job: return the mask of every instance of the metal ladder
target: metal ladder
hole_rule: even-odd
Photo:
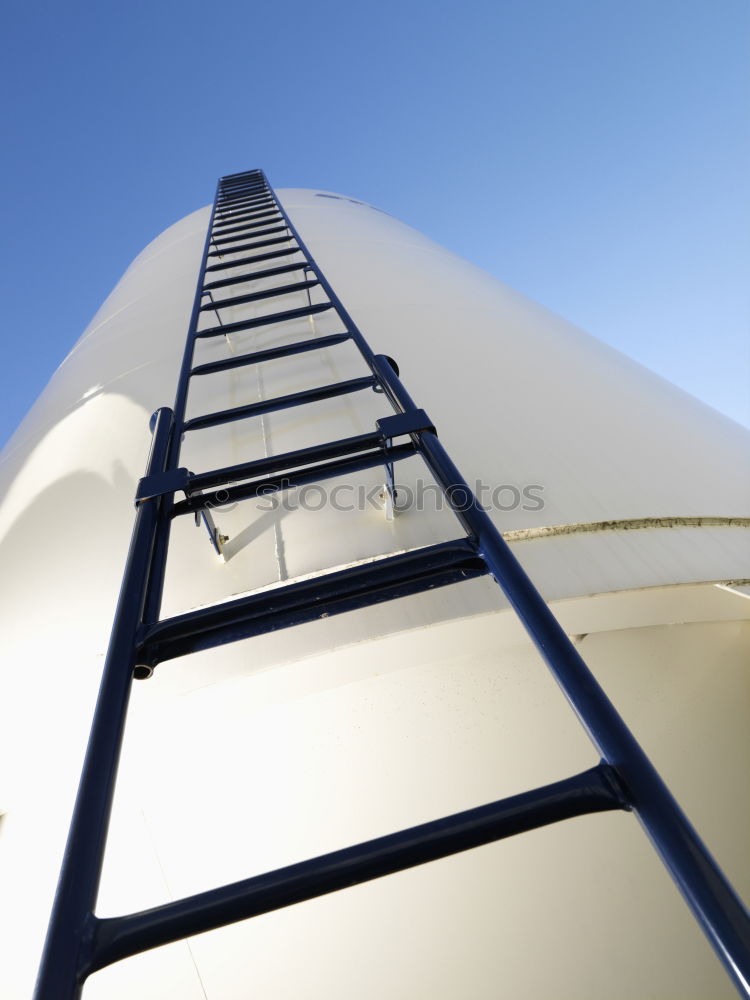
[[[586,813],[618,809],[634,811],[742,996],[750,996],[750,917],[653,767],[445,451],[429,418],[411,399],[391,358],[375,355],[310,254],[261,170],[225,176],[219,182],[207,234],[174,409],[160,408],[152,419],[152,444],[146,474],[137,487],[135,524],[35,995],[38,1000],[70,1000],[79,995],[88,974],[136,953],[557,821]],[[145,911],[101,920],[94,913],[132,678],[149,676],[158,662],[215,646],[484,575],[490,574],[510,602],[602,757],[598,766],[566,780]],[[171,519],[188,513],[203,519],[217,553],[224,540],[211,518],[210,507],[227,502],[227,484],[235,501],[379,466],[386,468],[388,492],[394,491],[393,461],[419,454],[446,496],[464,532],[458,539],[389,556],[159,620]],[[384,393],[395,411],[365,434],[195,475],[178,466],[181,440],[186,432],[370,388]],[[189,419],[185,415],[190,380],[208,374],[318,350],[348,340],[358,348],[370,375]],[[308,316],[333,309],[344,331],[195,366],[195,341]],[[221,307],[268,300],[294,291],[308,292],[308,305],[228,324],[221,323]],[[248,281],[279,276],[282,285],[233,297],[214,293]],[[200,317],[215,311],[218,325],[201,328]],[[308,290],[319,285],[327,300],[313,303]]]

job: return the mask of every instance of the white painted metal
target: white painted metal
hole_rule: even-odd
[[[497,522],[612,694],[740,890],[748,892],[747,682],[742,669],[747,647],[748,434],[736,425],[375,208],[325,192],[289,190],[280,197],[322,268],[376,351],[397,357],[404,381],[467,477],[508,508],[518,490],[522,506],[494,512]],[[104,914],[138,908],[525,789],[590,766],[594,753],[494,588],[486,579],[162,665],[152,680],[136,687],[100,907]],[[14,942],[3,973],[3,996],[27,997],[43,934],[132,522],[132,496],[147,454],[149,413],[172,402],[208,215],[203,209],[169,228],[136,259],[48,386],[2,456],[0,523],[5,650],[0,848],[3,877],[0,940]],[[86,997],[291,997],[724,997],[733,991],[634,822],[622,814],[579,819],[138,957],[92,977]],[[215,514],[228,543],[224,565],[186,518],[174,530],[163,612],[170,613],[322,569],[454,536],[457,525],[428,488],[425,509],[408,508],[389,520],[380,508],[293,510],[249,503]],[[381,396],[362,394],[187,436],[185,462],[196,472],[367,430],[385,409]],[[196,381],[191,416],[365,373],[352,348],[342,347]],[[199,361],[335,330],[323,317],[202,343]],[[340,485],[339,505],[351,505],[353,484],[376,493],[383,476],[377,470]],[[417,493],[419,464],[397,465],[397,481]],[[299,294],[254,307],[258,313],[303,304]],[[246,306],[221,314],[230,321],[249,314]]]

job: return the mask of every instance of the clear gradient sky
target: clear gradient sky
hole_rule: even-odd
[[[4,319],[0,443],[8,437],[134,256],[167,225],[211,200],[217,176],[262,166],[274,187],[305,186],[346,193],[381,207],[741,422],[750,423],[750,10],[747,0],[500,0],[492,2],[293,0],[263,4],[246,0],[66,0],[29,0],[5,6],[2,24],[2,295]]]

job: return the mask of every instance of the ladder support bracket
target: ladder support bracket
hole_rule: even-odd
[[[397,492],[395,482],[393,464],[390,454],[393,438],[409,434],[419,433],[426,431],[436,434],[436,429],[423,409],[417,408],[383,418],[377,420],[377,427],[382,439],[383,445],[386,455],[385,467],[386,481],[381,492],[386,520],[393,521],[396,511]]]
[[[437,434],[435,427],[423,409],[415,409],[409,411],[379,419],[376,423],[381,436],[385,439],[390,439],[406,434],[428,432]]]
[[[135,503],[136,507],[145,501],[173,493],[178,490],[183,491],[187,495],[189,489],[190,473],[186,468],[179,468],[154,474],[140,479],[135,496]]]
[[[223,535],[214,522],[210,509],[206,508],[195,512],[195,523],[198,528],[202,522],[205,527],[207,532],[212,546],[217,556],[225,563],[226,557],[224,550],[225,543],[229,540],[229,536]]]

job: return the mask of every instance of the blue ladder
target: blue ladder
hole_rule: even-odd
[[[203,255],[174,409],[160,408],[152,419],[152,445],[145,475],[137,487],[135,524],[35,995],[36,1000],[73,1000],[91,973],[136,953],[574,816],[615,809],[634,811],[739,991],[750,998],[750,916],[672,796],[446,452],[429,417],[411,399],[391,358],[375,355],[307,249],[261,170],[225,176],[218,184]],[[132,678],[147,678],[159,662],[230,642],[474,578],[489,573],[507,597],[602,757],[598,766],[571,778],[145,911],[102,920],[94,913]],[[159,619],[171,519],[188,514],[202,518],[217,552],[224,542],[211,517],[211,507],[379,466],[387,468],[389,490],[393,490],[392,463],[418,453],[446,496],[464,532],[461,537],[285,585],[165,619]],[[368,433],[196,475],[179,466],[180,441],[187,432],[367,389],[383,392],[394,409]],[[184,414],[192,378],[325,348],[348,341],[357,346],[370,375],[188,419]],[[196,340],[250,330],[330,311],[339,318],[344,331],[195,366]],[[221,321],[222,308],[271,299],[294,292],[307,292],[308,305],[226,324]],[[232,286],[274,276],[287,282],[259,292],[231,296]],[[324,292],[326,301],[312,303],[310,288]],[[218,324],[204,328],[199,321],[213,312]]]

